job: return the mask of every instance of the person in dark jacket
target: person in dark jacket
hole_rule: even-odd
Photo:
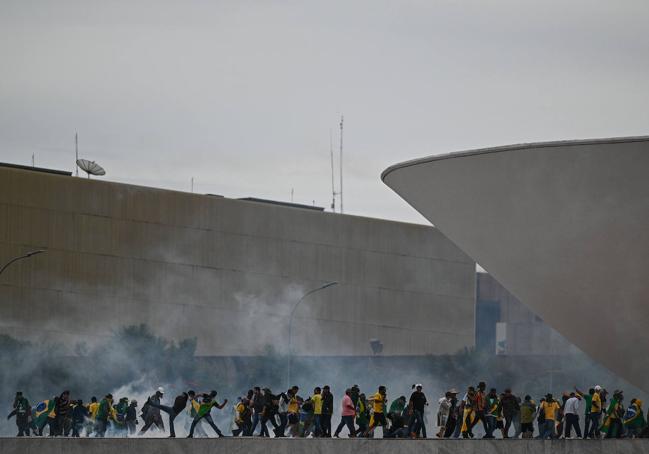
[[[279,397],[271,393],[273,392],[268,388],[264,388],[264,405],[262,410],[261,427],[261,436],[269,437],[269,433],[267,427],[267,423],[270,422],[274,429],[276,436],[280,427],[274,418],[278,411]]]
[[[512,394],[511,389],[507,388],[504,392],[501,397],[500,404],[502,408],[502,413],[505,420],[505,425],[503,431],[503,438],[509,438],[509,429],[511,425],[515,415],[520,411],[520,406],[517,398]]]
[[[260,387],[256,386],[253,389],[253,395],[250,404],[253,411],[252,422],[252,426],[250,432],[250,436],[254,435],[255,430],[262,417],[265,401],[265,399]]]
[[[136,427],[138,423],[137,418],[137,408],[138,404],[136,400],[131,400],[129,407],[127,408],[125,421],[127,432],[128,430],[128,435],[132,435],[136,433]]]
[[[60,436],[62,435],[67,437],[70,433],[72,426],[72,407],[70,399],[70,391],[65,390],[60,396],[55,399],[55,405],[54,409],[55,413],[54,424],[50,427],[54,429],[50,435],[51,436]]]
[[[322,393],[322,409],[321,422],[322,436],[324,437],[331,438],[331,421],[333,413],[334,402],[334,398],[330,390],[330,385],[324,385]]]
[[[446,393],[450,395],[449,400],[450,403],[449,414],[447,422],[443,436],[443,438],[450,438],[454,433],[457,425],[460,420],[460,416],[462,413],[459,407],[457,397],[458,391],[453,388]]]
[[[139,435],[143,435],[154,423],[158,429],[164,431],[164,424],[160,413],[160,409],[152,404],[160,405],[160,402],[164,395],[164,391],[162,387],[159,387],[155,394],[149,398],[142,408],[142,414],[145,424],[139,433]]]
[[[27,399],[23,395],[19,390],[16,394],[13,406],[13,410],[7,417],[8,421],[12,416],[16,416],[16,423],[18,430],[17,437],[30,436],[30,426],[29,421],[31,413],[31,408]]]
[[[149,399],[146,404],[154,408],[161,410],[169,415],[170,438],[175,438],[175,434],[174,421],[177,416],[183,412],[187,405],[188,399],[195,397],[195,392],[190,390],[179,395],[175,398],[173,406],[171,407],[159,404],[154,402]]]
[[[86,419],[89,417],[89,412],[87,407],[83,405],[83,400],[77,400],[75,405],[72,410],[72,437],[80,437],[80,434],[83,430]]]

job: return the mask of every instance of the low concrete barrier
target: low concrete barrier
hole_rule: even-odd
[[[239,454],[390,454],[404,453],[409,454],[596,454],[639,454],[649,452],[649,439],[622,440],[450,440],[330,439],[270,439],[248,438],[200,439],[173,439],[133,438],[118,439],[72,438],[0,438],[0,453],[5,454],[178,454],[199,454],[216,453]]]

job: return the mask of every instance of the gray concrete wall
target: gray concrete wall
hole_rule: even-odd
[[[297,311],[294,327],[296,353],[315,355],[370,355],[369,338],[381,338],[387,355],[450,353],[473,344],[474,304],[474,262],[434,228],[338,214],[34,172],[0,167],[0,263],[33,248],[47,248],[48,252],[14,264],[0,278],[0,331],[17,337],[67,343],[91,342],[126,324],[147,323],[158,333],[173,338],[198,337],[198,355],[258,355],[268,343],[284,348],[290,307],[304,292],[333,280],[341,284],[308,297]]]
[[[354,454],[362,453],[375,454],[414,454],[418,453],[437,454],[480,454],[484,453],[503,454],[638,454],[649,452],[649,440],[642,439],[626,440],[555,440],[551,441],[525,440],[395,440],[369,439],[362,440],[336,439],[243,439],[239,438],[211,439],[148,439],[144,438],[116,439],[96,439],[92,438],[70,439],[33,438],[31,439],[5,438],[0,440],[0,451],[4,454],[44,453],[53,454],[110,454],[118,452],[124,454],[172,454],[183,453],[188,454],[212,452],[233,454],[237,453],[254,454]]]
[[[649,270],[649,137],[624,138],[517,145],[427,158],[394,166],[383,173],[384,181],[472,257],[519,299],[575,345],[617,374],[644,390],[649,390],[649,356],[643,353],[649,350],[648,320]]]

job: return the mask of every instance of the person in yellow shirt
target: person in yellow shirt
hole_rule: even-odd
[[[366,436],[373,432],[376,426],[381,426],[385,430],[387,423],[385,416],[385,406],[387,399],[387,392],[385,386],[379,386],[378,392],[369,398],[367,401],[373,405],[373,414],[369,426],[364,435]]]
[[[94,430],[97,412],[99,408],[99,404],[97,401],[97,397],[93,396],[90,403],[87,405],[88,411],[88,418],[85,424],[86,428],[86,433],[89,434],[93,432]]]
[[[289,399],[287,410],[288,429],[290,436],[294,438],[299,436],[299,432],[300,420],[299,414],[300,408],[304,400],[299,396],[297,394],[299,390],[298,386],[294,386],[288,390],[287,395]]]
[[[314,437],[321,437],[322,433],[322,411],[323,403],[320,386],[314,389],[314,393],[311,398],[314,408],[314,418],[315,430]]]
[[[557,413],[561,408],[558,402],[554,400],[552,394],[547,394],[545,399],[540,406],[540,411],[543,415],[544,419],[543,430],[541,434],[541,439],[556,438],[555,427],[556,423]]]
[[[591,425],[589,430],[585,437],[599,439],[601,435],[600,430],[600,422],[602,414],[602,404],[601,393],[602,389],[600,385],[595,386],[591,401],[591,408],[589,416]]]

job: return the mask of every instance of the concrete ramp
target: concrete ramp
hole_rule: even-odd
[[[186,454],[206,454],[210,453],[245,454],[393,454],[402,453],[413,454],[417,453],[436,454],[547,454],[637,454],[649,452],[649,440],[555,440],[551,441],[525,440],[396,440],[371,439],[367,440],[333,439],[264,439],[252,438],[198,439],[147,439],[129,438],[125,439],[63,438],[2,438],[0,442],[0,453],[5,454]]]

